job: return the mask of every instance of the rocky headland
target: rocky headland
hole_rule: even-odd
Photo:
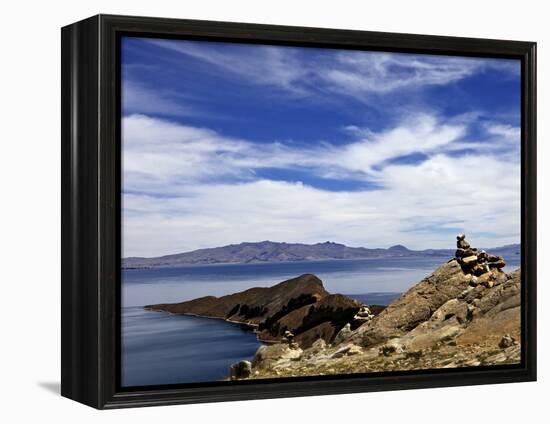
[[[348,323],[353,323],[357,328],[364,318],[358,315],[365,315],[360,302],[340,294],[331,294],[326,291],[320,279],[311,274],[305,274],[270,287],[256,287],[237,293],[220,297],[208,296],[181,303],[148,305],[144,307],[150,310],[220,319],[254,328],[259,340],[270,343],[285,342],[291,341],[294,346],[308,347],[319,339],[331,342],[339,331]]]
[[[471,247],[462,234],[457,239],[457,249],[453,257],[386,307],[366,305],[342,295],[328,293],[318,278],[309,273],[268,288],[253,288],[243,292],[221,297],[206,297],[187,302],[172,304],[150,305],[145,308],[153,310],[223,319],[253,327],[260,340],[270,342],[260,347],[252,361],[241,361],[230,368],[230,379],[243,379],[359,373],[400,370],[466,367],[518,363],[521,355],[520,340],[521,277],[519,269],[510,273],[504,272],[505,260],[501,257]]]

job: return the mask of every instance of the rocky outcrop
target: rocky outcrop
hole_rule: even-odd
[[[276,357],[277,345],[271,346],[269,360],[257,354],[253,362],[251,378],[263,378],[277,376],[296,376],[439,368],[462,367],[516,363],[520,361],[521,278],[520,269],[508,274],[502,271],[504,259],[470,247],[461,234],[457,239],[457,255],[410,289],[376,316],[368,318],[355,329],[357,315],[336,334],[331,343],[315,342],[309,347],[292,352],[292,360],[286,359],[280,363]],[[464,261],[473,255],[476,259]]]
[[[501,271],[503,259],[486,253],[470,247],[464,235],[458,235],[457,240],[457,256],[444,264],[433,273],[410,289],[372,320],[358,329],[353,336],[353,341],[366,346],[379,343],[387,339],[404,336],[422,323],[429,321],[444,304],[448,310],[457,303],[459,297],[478,286],[489,288],[500,284],[509,279],[508,275]],[[456,316],[463,320],[469,314],[463,301],[459,310],[446,312]],[[485,272],[479,273],[480,267]],[[479,288],[475,293],[481,293]],[[459,256],[465,252],[466,256]],[[466,261],[469,257],[474,259]]]
[[[151,310],[221,319],[253,327],[259,339],[266,342],[283,342],[290,345],[294,343],[302,347],[310,347],[318,338],[330,343],[336,334],[349,322],[353,322],[356,328],[358,320],[364,320],[373,315],[360,302],[339,294],[330,294],[324,288],[320,279],[311,274],[306,274],[267,288],[262,287],[252,288],[242,292],[220,297],[208,296],[181,303],[148,305],[144,308]]]
[[[406,292],[370,321],[356,330],[352,337],[354,342],[365,346],[379,343],[387,339],[403,336],[420,324],[429,319],[436,310],[449,300],[455,298],[469,286],[472,277],[463,273],[461,267],[455,259],[443,265],[432,274]]]

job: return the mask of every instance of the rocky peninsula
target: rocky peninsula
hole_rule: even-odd
[[[510,273],[504,272],[505,260],[501,257],[471,247],[463,235],[458,235],[455,255],[431,274],[415,285],[386,307],[363,304],[346,296],[328,293],[316,276],[308,274],[286,281],[269,288],[252,288],[243,292],[217,298],[211,296],[174,304],[148,305],[146,309],[216,318],[251,326],[260,340],[270,342],[260,347],[252,361],[241,361],[230,368],[230,379],[245,379],[359,373],[386,371],[465,367],[519,363],[521,355],[520,342],[521,282],[520,269]]]
[[[362,318],[356,315],[360,314],[363,307],[360,302],[340,294],[331,294],[326,291],[320,279],[310,273],[282,282],[272,287],[255,287],[242,292],[220,297],[208,296],[181,303],[149,305],[144,307],[150,310],[220,319],[254,328],[259,340],[270,343],[284,342],[291,339],[296,346],[309,347],[319,338],[328,342],[332,341],[338,332],[349,322],[356,322],[355,327],[359,326]]]

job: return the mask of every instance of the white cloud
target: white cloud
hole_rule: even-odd
[[[442,122],[434,116],[418,115],[378,134],[359,128],[357,141],[345,145],[323,144],[307,149],[276,143],[258,143],[226,137],[208,129],[191,127],[138,115],[123,119],[124,175],[124,255],[158,255],[245,241],[271,240],[305,242],[332,240],[355,246],[386,246],[401,242],[412,248],[450,247],[454,231],[463,231],[472,235],[476,244],[488,246],[516,242],[519,238],[519,215],[520,171],[518,157],[476,151],[457,156],[453,152],[465,144],[479,149],[485,142],[473,143],[463,140],[467,131],[467,121]],[[304,168],[313,174],[346,178],[353,177],[375,180],[383,190],[331,192],[296,182],[272,181],[256,177],[254,171],[265,167],[286,168]],[[405,165],[387,164],[387,160],[416,152],[426,153],[428,159],[421,163]],[[515,130],[511,127],[500,128],[495,124],[486,128],[488,137],[513,136]]]
[[[490,134],[513,142],[519,144],[521,133],[521,129],[518,127],[506,124],[492,122],[484,126],[486,131]]]
[[[418,114],[402,122],[396,127],[378,134],[371,134],[357,142],[347,145],[337,156],[336,160],[343,168],[355,171],[366,172],[372,172],[372,166],[379,164],[390,159],[415,153],[430,153],[437,149],[442,148],[459,139],[465,132],[465,127],[461,125],[454,125],[440,124],[434,116],[423,114]]]

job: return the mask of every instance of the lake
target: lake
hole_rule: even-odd
[[[122,332],[121,382],[124,387],[213,381],[225,378],[232,363],[252,358],[260,345],[253,333],[236,325],[212,319],[173,315],[161,312],[144,311],[143,305],[158,303],[179,302],[207,295],[219,296],[241,291],[251,287],[266,287],[305,273],[312,273],[319,276],[328,292],[345,294],[367,304],[387,304],[442,264],[447,259],[440,258],[402,258],[281,263],[216,265],[132,270],[124,270],[122,274]],[[519,258],[507,258],[506,272],[519,267]]]

